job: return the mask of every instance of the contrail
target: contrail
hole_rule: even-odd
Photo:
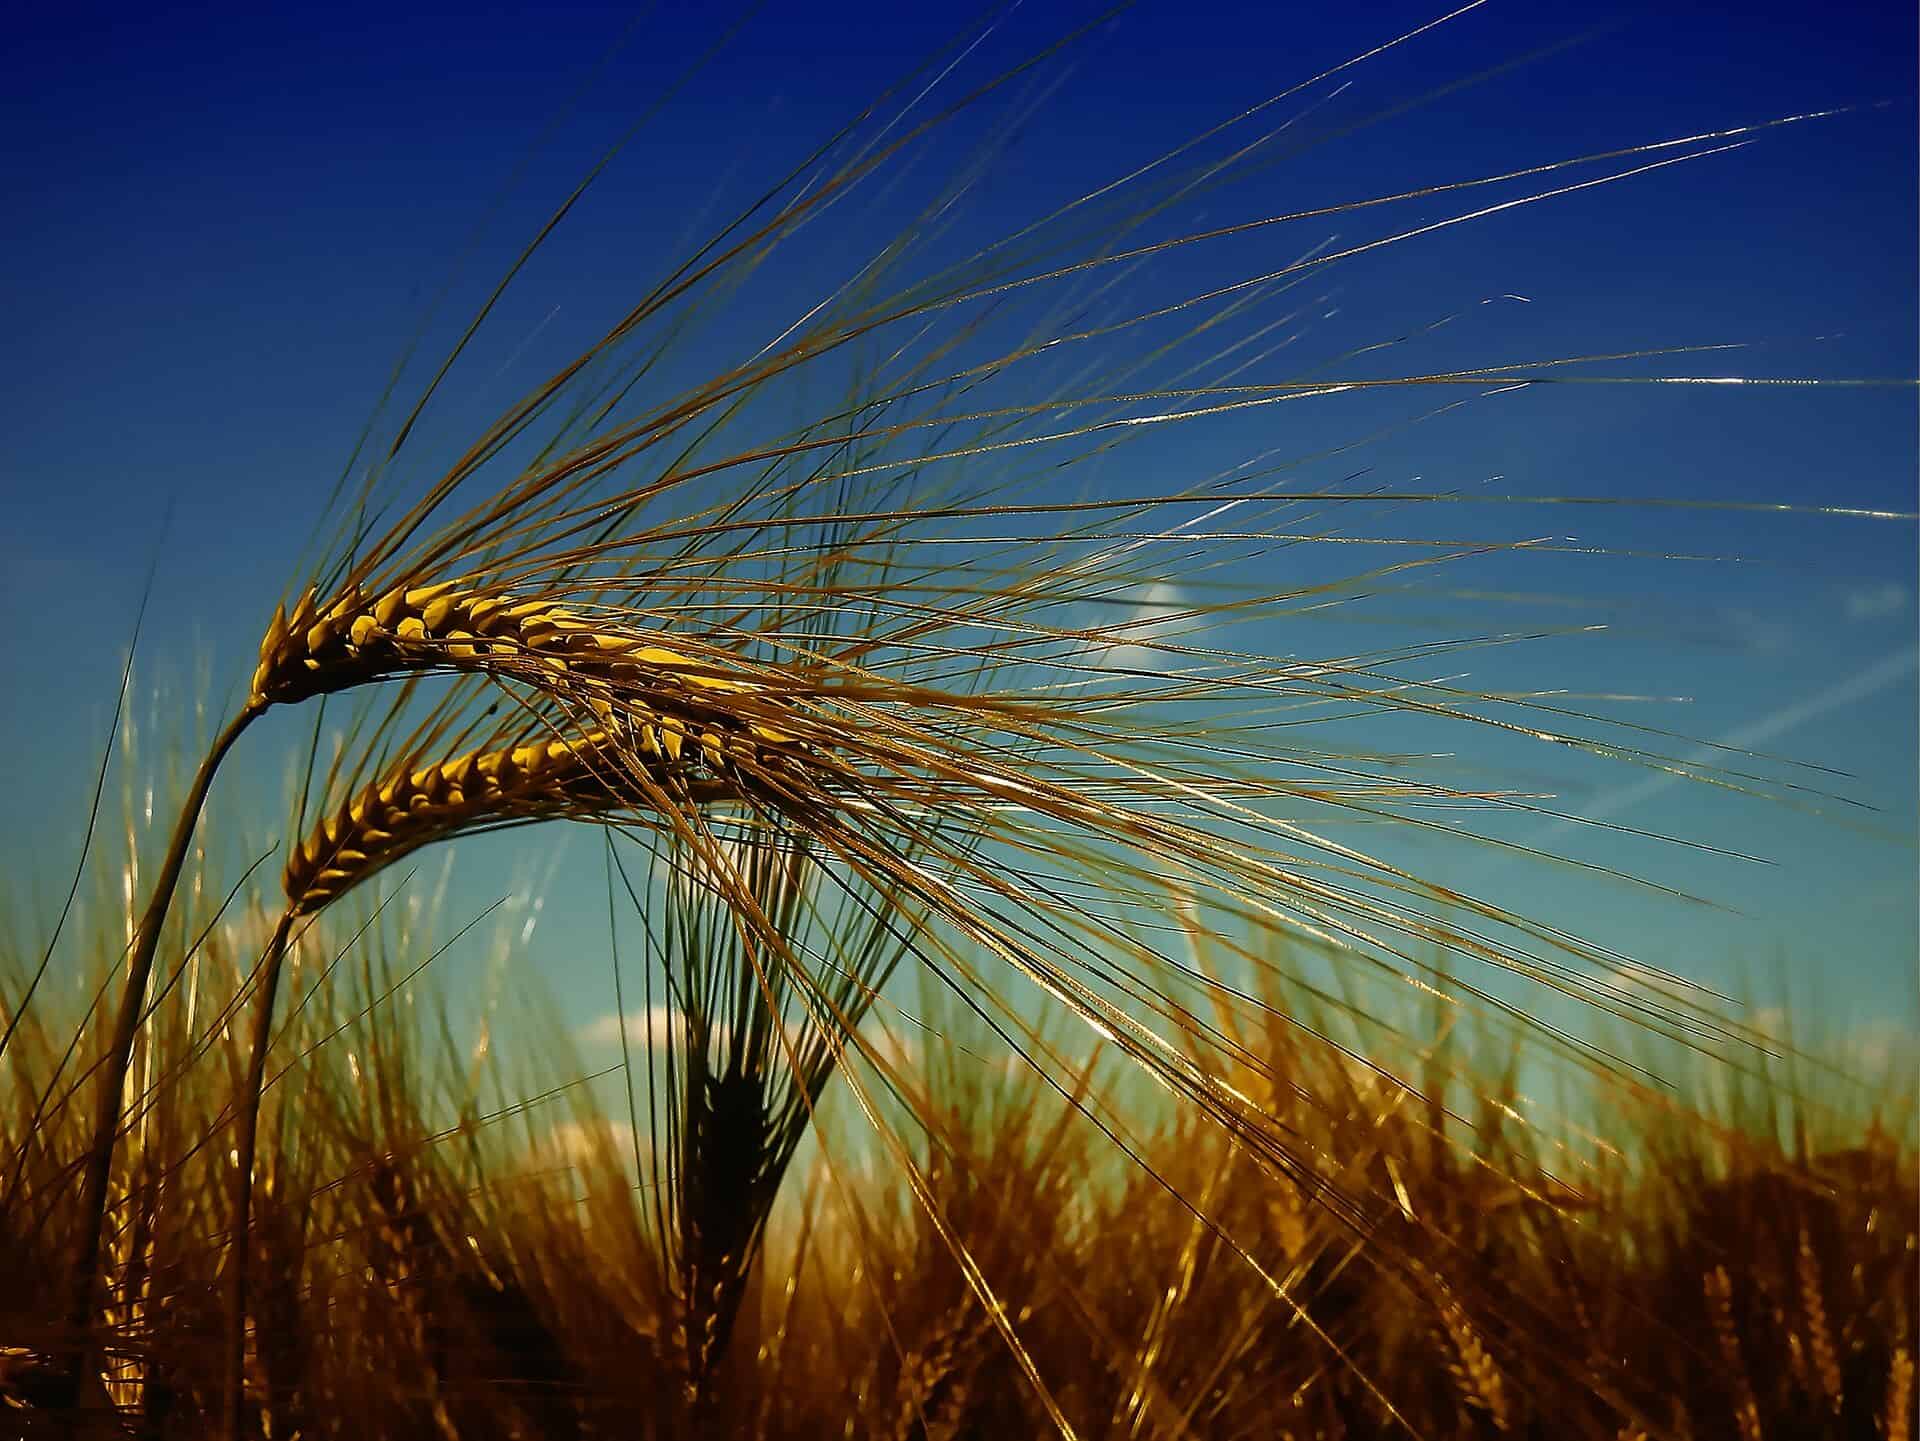
[[[1747,748],[1795,729],[1813,719],[1865,699],[1914,672],[1920,657],[1920,646],[1910,646],[1878,660],[1851,677],[1772,712],[1720,738],[1721,747]],[[1688,778],[1664,772],[1606,793],[1582,815],[1585,820],[1600,820],[1639,805]],[[1699,746],[1682,758],[1684,764],[1711,762],[1719,755],[1719,747]],[[1561,820],[1543,828],[1530,843],[1537,844],[1574,826],[1578,822]]]

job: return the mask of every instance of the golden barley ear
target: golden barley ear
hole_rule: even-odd
[[[756,688],[724,663],[700,659],[615,621],[585,619],[553,601],[445,582],[413,587],[396,586],[374,597],[353,584],[326,602],[311,588],[298,599],[291,614],[278,606],[263,638],[250,692],[250,708],[293,703],[387,678],[433,670],[459,670],[513,676],[546,685],[585,681],[604,703],[612,699],[607,688],[652,694],[722,697]]]
[[[596,729],[572,737],[466,752],[441,761],[417,765],[407,759],[326,815],[290,853],[282,879],[289,906],[295,916],[315,913],[388,865],[429,844],[483,826],[568,816],[606,818],[645,806],[648,789],[663,803],[708,804],[739,794],[739,789],[682,759],[687,726],[667,716],[647,729],[661,738],[642,762],[633,757],[639,747],[615,748],[607,731]]]
[[[525,656],[559,632],[560,612],[550,603],[493,596],[448,582],[409,588],[397,587],[373,598],[354,585],[324,604],[312,588],[298,598],[291,613],[278,606],[263,638],[250,696],[252,705],[289,704],[393,675],[437,667],[467,666],[494,657]]]
[[[1759,1408],[1746,1362],[1733,1307],[1733,1279],[1723,1263],[1704,1274],[1703,1286],[1714,1331],[1727,1368],[1736,1424],[1742,1441],[1763,1441]]]
[[[572,1381],[548,1325],[513,1278],[491,1264],[475,1244],[462,1244],[462,1218],[452,1211],[459,1201],[440,1194],[422,1195],[404,1163],[379,1157],[372,1162],[368,1188],[374,1218],[368,1256],[370,1273],[394,1296],[405,1342],[419,1365],[424,1404],[439,1434],[448,1437],[492,1433],[503,1410],[509,1418],[508,1435],[564,1435],[569,1416],[545,1394],[549,1391],[564,1396]],[[533,1371],[543,1386],[506,1388],[498,1384],[511,1358]]]
[[[955,1441],[967,1419],[967,1407],[970,1397],[969,1374],[983,1345],[991,1340],[991,1326],[970,1294],[965,1296],[937,1322],[930,1337],[901,1358],[895,1390],[894,1441]]]
[[[1512,1429],[1513,1418],[1504,1376],[1463,1307],[1451,1297],[1441,1299],[1438,1306],[1439,1319],[1459,1360],[1447,1364],[1466,1406],[1485,1412],[1498,1432],[1505,1433]]]
[[[1884,1441],[1909,1441],[1913,1434],[1912,1401],[1914,1389],[1915,1362],[1913,1352],[1906,1346],[1895,1347],[1891,1361],[1881,1419]]]
[[[1841,1372],[1820,1282],[1818,1261],[1808,1229],[1803,1225],[1799,1232],[1796,1253],[1796,1274],[1807,1324],[1807,1342],[1812,1358],[1812,1374],[1819,1397],[1826,1407],[1837,1414],[1844,1400]]]

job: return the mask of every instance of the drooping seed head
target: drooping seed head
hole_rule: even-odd
[[[494,750],[476,750],[424,766],[412,757],[365,787],[321,821],[291,853],[282,880],[294,915],[314,913],[381,869],[427,844],[482,827],[571,815],[604,819],[645,806],[647,791],[683,804],[702,805],[744,795],[743,785],[710,764],[682,763],[685,733],[675,718],[663,718],[656,727],[660,735],[676,737],[671,759],[661,746],[644,782],[635,772],[632,749],[617,749],[606,731],[594,730],[570,739],[539,740]],[[711,751],[696,747],[704,761]]]
[[[572,621],[558,607],[542,602],[521,602],[443,584],[407,589],[397,588],[373,598],[353,587],[323,607],[312,589],[300,597],[290,614],[278,607],[264,637],[251,690],[256,706],[291,703],[385,677],[432,669],[484,669],[537,660],[546,650],[563,654],[567,646],[553,644]]]
[[[655,707],[674,711],[673,697],[683,697],[699,711],[721,710],[729,699],[766,689],[762,683],[658,642],[660,638],[574,615],[557,604],[443,584],[389,590],[375,599],[352,587],[326,605],[309,589],[290,612],[278,607],[262,642],[250,700],[255,708],[292,703],[388,677],[434,670],[488,671],[542,684],[573,684],[611,707],[626,695],[643,697]],[[764,740],[782,741],[786,736],[756,725]]]

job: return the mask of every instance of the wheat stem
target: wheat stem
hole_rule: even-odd
[[[230,1249],[230,1305],[226,1340],[230,1383],[226,1399],[225,1432],[230,1441],[240,1441],[244,1388],[247,1275],[250,1252],[252,1181],[257,1140],[259,1110],[277,986],[295,915],[291,907],[281,916],[263,957],[259,993],[256,998],[250,1052],[235,1147],[233,1244]]]
[[[100,1253],[112,1167],[132,1049],[144,1007],[157,944],[200,815],[217,768],[248,725],[265,708],[251,702],[220,733],[199,766],[178,817],[148,903],[128,952],[126,981],[100,1083],[97,1118],[83,1174],[79,1203],[79,1249],[75,1260],[68,1313],[75,1341],[71,1372],[62,1380],[66,1404],[75,1403],[82,1376],[90,1372],[97,1351],[93,1325]]]

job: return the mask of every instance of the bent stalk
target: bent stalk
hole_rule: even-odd
[[[226,1336],[229,1383],[227,1392],[224,1434],[232,1441],[239,1441],[244,1396],[246,1315],[253,1169],[256,1151],[259,1112],[276,995],[295,912],[291,906],[282,915],[263,957],[246,1076],[239,1110],[233,1207],[234,1213],[230,1261],[230,1299]]]
[[[144,1008],[157,945],[191,840],[217,769],[242,732],[264,707],[249,703],[217,737],[194,776],[128,954],[127,978],[104,1066],[96,1122],[82,1180],[78,1251],[73,1270],[69,1317],[75,1339],[71,1373],[63,1379],[66,1405],[75,1404],[81,1380],[98,1354],[93,1331],[100,1254],[111,1173],[132,1049]]]

